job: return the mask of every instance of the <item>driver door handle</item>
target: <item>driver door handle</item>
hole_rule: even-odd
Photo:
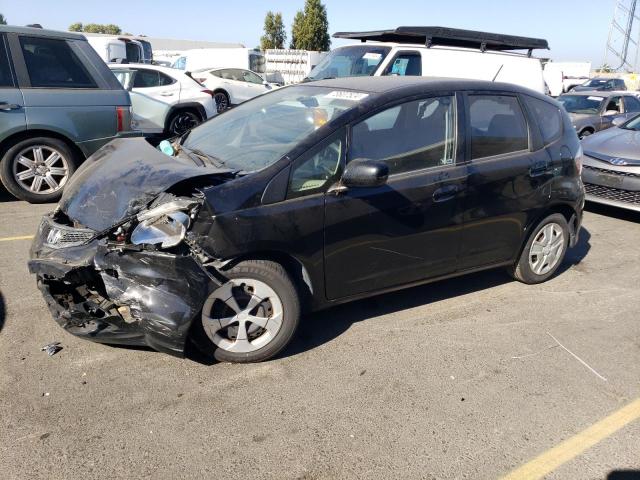
[[[21,106],[17,104],[13,104],[5,102],[0,102],[0,110],[3,111],[7,111],[19,109],[21,108]]]
[[[434,202],[443,202],[451,199],[455,197],[459,190],[458,185],[449,185],[442,187],[435,190],[432,196]]]

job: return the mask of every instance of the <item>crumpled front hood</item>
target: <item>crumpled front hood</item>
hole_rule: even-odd
[[[99,231],[106,229],[127,217],[138,212],[159,194],[182,180],[208,175],[229,173],[230,170],[211,167],[201,167],[179,158],[167,156],[154,148],[143,138],[117,139],[106,145],[87,160],[77,171],[66,186],[59,206],[68,217],[86,227]]]
[[[585,138],[582,143],[585,154],[604,161],[619,159],[625,159],[629,165],[640,165],[640,131],[635,131],[614,127]]]

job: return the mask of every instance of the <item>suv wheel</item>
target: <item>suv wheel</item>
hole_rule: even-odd
[[[544,282],[552,276],[561,264],[567,251],[569,239],[569,226],[563,214],[552,214],[544,219],[536,228],[525,246],[518,262],[511,273],[514,278],[524,283],[533,284]]]
[[[194,340],[201,351],[208,355],[212,354],[219,361],[247,363],[267,360],[277,354],[289,343],[298,325],[300,314],[300,303],[296,289],[282,266],[274,262],[261,260],[243,261],[224,273],[229,281],[211,293],[206,300],[202,310],[201,321],[194,326]]]
[[[19,199],[34,203],[41,203],[57,201],[61,196],[63,188],[75,170],[77,165],[75,156],[67,144],[60,140],[47,137],[36,137],[18,142],[8,150],[2,159],[0,167],[0,179],[9,192]]]
[[[230,101],[229,97],[227,93],[223,91],[216,91],[213,96],[216,103],[217,111],[218,113],[222,113],[230,107]]]
[[[173,136],[179,136],[200,124],[202,120],[196,112],[191,110],[179,110],[171,115],[168,125],[168,133]]]

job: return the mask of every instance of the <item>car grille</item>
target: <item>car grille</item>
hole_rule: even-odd
[[[640,205],[640,192],[636,192],[598,185],[585,183],[585,190],[587,194],[609,200],[632,204],[636,205]]]
[[[45,245],[51,248],[63,248],[81,245],[95,236],[96,232],[89,229],[83,229],[66,226],[55,223],[49,219],[45,217],[41,229],[41,234]]]
[[[628,177],[640,177],[640,174],[629,172],[624,172],[620,171],[601,168],[591,166],[587,165],[583,165],[583,168],[589,170],[594,171],[600,173],[604,173],[612,175]]]

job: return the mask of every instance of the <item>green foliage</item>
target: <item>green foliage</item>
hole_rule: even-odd
[[[305,0],[305,5],[303,10],[296,13],[292,27],[292,35],[291,48],[307,50],[322,51],[326,51],[330,49],[331,42],[328,30],[329,26],[327,16],[326,7],[322,4],[321,0]]]
[[[0,14],[0,25],[7,25],[7,21],[3,14]]]
[[[264,34],[261,38],[261,50],[272,49],[279,49],[283,48],[286,40],[286,33],[281,12],[274,13],[270,11],[266,14],[264,25]]]
[[[90,33],[100,33],[105,34],[118,35],[122,33],[121,27],[113,24],[101,24],[91,23],[83,25],[80,21],[69,26],[69,31],[83,32]]]
[[[613,72],[613,68],[609,65],[605,63],[596,71],[603,73],[609,73]]]

